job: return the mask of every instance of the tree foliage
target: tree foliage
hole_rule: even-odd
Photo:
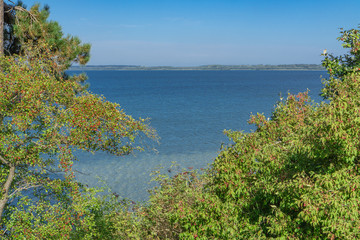
[[[333,54],[326,54],[328,53],[323,54],[325,57],[323,61],[323,65],[328,71],[331,77],[340,78],[348,73],[353,72],[359,71],[360,67],[360,53],[359,55],[360,48],[359,29],[355,29],[345,30],[341,28],[340,31],[341,36],[337,39],[343,42],[342,45],[344,49],[349,49],[349,52],[346,54],[338,56],[334,56]]]
[[[48,20],[50,13],[50,8],[46,5],[42,8],[40,8],[40,4],[34,4],[28,11],[25,6],[21,1],[16,4],[6,4],[5,10],[5,21],[6,25],[5,30],[5,52],[7,55],[18,54],[23,54],[24,49],[23,46],[27,46],[29,43],[36,44],[40,42],[45,43],[50,47],[50,51],[59,57],[56,60],[57,64],[64,70],[68,69],[73,63],[86,64],[90,58],[90,44],[83,44],[78,37],[75,37],[70,35],[64,36],[61,27],[58,22]]]
[[[18,209],[21,204],[28,204],[35,199],[37,203],[31,207],[24,207],[21,214],[32,215],[32,220],[27,216],[29,227],[39,230],[32,222],[35,218],[41,225],[48,221],[43,215],[50,210],[55,210],[53,203],[68,205],[80,195],[80,187],[74,180],[72,165],[76,158],[73,153],[78,149],[88,151],[104,151],[121,156],[142,148],[135,142],[141,135],[147,137],[155,137],[155,133],[146,123],[144,119],[136,120],[124,113],[117,104],[106,101],[104,97],[98,96],[84,90],[78,92],[82,87],[80,82],[71,79],[59,78],[57,63],[52,59],[57,58],[46,46],[38,44],[34,47],[27,47],[25,56],[11,56],[2,58],[0,63],[3,70],[0,74],[0,171],[1,178],[0,183],[3,190],[0,194],[0,213],[4,213],[1,219],[4,226],[5,233],[17,231],[17,227],[23,228],[24,224],[16,214],[20,214]],[[15,219],[17,225],[13,225],[9,228],[6,222]],[[65,172],[57,177],[53,173],[58,171]],[[40,209],[32,209],[39,204]],[[59,213],[58,218],[65,217]],[[48,216],[57,218],[56,214]],[[17,205],[16,211],[12,203]],[[34,215],[39,214],[40,220]]]
[[[82,82],[84,77],[68,77],[64,72],[74,61],[84,65],[89,59],[90,44],[81,44],[78,38],[69,36],[63,37],[59,24],[47,20],[49,14],[48,7],[39,11],[39,5],[35,5],[27,12],[16,12],[16,19],[13,26],[13,32],[20,43],[11,54],[0,59],[0,185],[0,236],[12,239],[64,239],[82,237],[77,239],[105,239],[99,235],[105,234],[104,216],[110,214],[101,198],[76,182],[72,165],[76,158],[74,151],[103,151],[120,156],[144,149],[137,141],[143,137],[156,139],[156,134],[147,124],[145,119],[135,119],[123,112],[118,104],[106,101],[105,97],[96,95],[86,90]],[[100,231],[98,223],[104,228]]]

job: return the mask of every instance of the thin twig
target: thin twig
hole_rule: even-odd
[[[27,183],[25,186],[17,188],[17,189],[10,194],[8,196],[9,199],[18,192],[20,192],[24,190],[28,190],[29,189],[38,187],[42,186],[41,184],[33,185]]]
[[[8,161],[0,155],[0,161],[4,163],[6,165],[10,166],[10,162]]]

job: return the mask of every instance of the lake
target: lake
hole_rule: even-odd
[[[117,157],[100,152],[95,154],[84,153],[78,154],[79,161],[73,165],[78,172],[76,176],[78,180],[90,186],[98,186],[98,178],[105,182],[110,189],[123,197],[138,201],[146,200],[148,196],[147,190],[154,186],[149,183],[151,171],[161,164],[164,168],[164,173],[171,165],[174,160],[183,168],[191,167],[198,169],[207,167],[215,158],[219,152],[222,143],[229,143],[223,133],[224,129],[251,131],[253,127],[247,124],[250,114],[260,112],[269,117],[281,95],[286,98],[288,92],[295,93],[309,89],[311,97],[319,103],[322,99],[319,94],[322,87],[321,80],[321,75],[325,76],[327,72],[321,71],[87,71],[90,92],[105,96],[107,100],[119,103],[126,113],[136,118],[150,118],[150,125],[157,130],[160,140],[160,145],[156,145],[157,152],[149,150],[129,156]],[[68,73],[79,73],[73,70]]]

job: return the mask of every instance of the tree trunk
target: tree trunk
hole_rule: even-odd
[[[1,221],[3,212],[8,201],[10,188],[13,181],[15,177],[15,166],[10,166],[9,173],[6,181],[3,187],[3,189],[0,189],[4,192],[3,193],[2,199],[0,199],[0,223]]]
[[[0,57],[4,55],[4,0],[0,0]]]

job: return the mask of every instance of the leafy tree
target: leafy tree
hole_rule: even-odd
[[[136,142],[142,137],[156,139],[156,134],[143,119],[136,120],[123,112],[117,104],[106,101],[104,97],[87,92],[82,82],[84,77],[70,77],[63,73],[74,61],[84,65],[89,59],[90,44],[82,44],[78,38],[69,36],[63,37],[59,23],[47,21],[49,14],[48,8],[39,9],[39,5],[35,5],[28,12],[17,11],[12,33],[20,44],[7,48],[11,54],[0,59],[0,185],[0,235],[12,239],[66,239],[82,231],[86,231],[81,239],[101,239],[100,234],[93,229],[97,218],[94,212],[105,213],[100,203],[94,204],[95,199],[100,199],[91,194],[85,194],[87,190],[75,181],[72,165],[76,158],[73,153],[79,150],[95,152],[102,151],[121,156],[143,148]]]
[[[328,71],[330,75],[336,78],[340,78],[348,73],[353,72],[359,71],[360,67],[360,53],[359,55],[360,48],[359,29],[355,29],[345,30],[341,28],[340,30],[341,36],[337,39],[343,42],[342,45],[345,49],[349,49],[349,53],[342,55],[338,56],[334,56],[333,54],[324,53],[325,59],[322,61],[323,65]]]
[[[80,83],[71,79],[59,78],[57,72],[61,71],[56,63],[57,56],[52,53],[47,46],[39,44],[35,47],[25,48],[25,55],[4,57],[0,60],[2,70],[0,75],[0,185],[3,190],[0,194],[0,213],[4,234],[12,233],[28,224],[29,229],[36,226],[33,221],[45,224],[45,212],[55,209],[56,203],[66,210],[81,194],[79,185],[75,182],[72,167],[73,162],[76,158],[72,153],[78,149],[88,151],[104,151],[117,155],[124,155],[136,150],[143,149],[134,142],[141,135],[154,138],[155,134],[148,126],[143,119],[136,120],[124,113],[117,104],[108,102],[103,97],[92,94],[84,89],[80,94],[78,90],[82,88]],[[47,217],[62,219],[66,214],[75,215],[71,211],[65,214],[51,215]],[[21,205],[25,219],[16,217]],[[9,228],[6,223],[14,221],[14,217],[18,221]],[[53,173],[60,171],[65,172],[57,178]],[[66,221],[68,231],[72,228],[71,221]],[[83,211],[79,208],[77,213]]]
[[[256,239],[274,238],[283,239],[360,239],[360,102],[359,43],[360,31],[353,30],[343,31],[340,40],[344,41],[344,47],[350,49],[350,53],[340,57],[326,55],[323,63],[327,68],[330,76],[325,83],[323,92],[328,101],[320,104],[313,103],[306,92],[295,95],[290,94],[286,100],[278,103],[270,119],[261,114],[253,115],[249,122],[256,125],[256,131],[249,133],[234,131],[226,131],[227,135],[233,140],[233,144],[224,148],[205,175],[198,176],[188,172],[182,173],[171,179],[160,180],[161,186],[152,194],[150,205],[145,208],[143,226],[144,230],[157,232],[158,236],[169,236],[173,239]],[[163,224],[158,224],[158,218]]]

